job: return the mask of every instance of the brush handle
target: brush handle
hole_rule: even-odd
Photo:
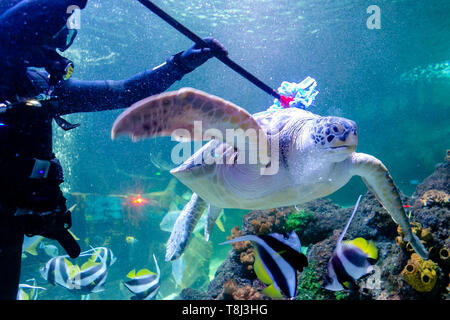
[[[188,38],[202,47],[207,47],[207,44],[198,36],[165,12],[151,1],[147,0],[138,0],[139,2],[161,18],[177,30]],[[236,72],[270,95],[280,100],[281,96],[274,90],[249,72],[233,61],[227,56],[218,54],[214,54],[216,58]]]

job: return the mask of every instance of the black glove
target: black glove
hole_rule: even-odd
[[[218,56],[222,55],[224,56],[228,55],[228,52],[223,45],[213,38],[207,37],[202,40],[209,46],[205,48],[202,48],[197,44],[192,45],[190,48],[180,54],[178,62],[182,64],[188,71],[192,71],[201,65],[214,56]]]
[[[65,199],[61,206],[52,211],[38,212],[27,209],[18,209],[15,214],[16,219],[20,220],[24,226],[24,235],[30,236],[39,235],[51,239],[57,240],[71,258],[75,258],[79,256],[80,252],[80,247],[68,230],[72,226],[71,217],[71,212],[65,208]]]

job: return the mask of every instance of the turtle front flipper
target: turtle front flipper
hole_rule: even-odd
[[[354,153],[352,156],[352,165],[355,174],[361,176],[363,180],[369,189],[388,212],[396,223],[400,225],[415,251],[424,259],[428,259],[428,253],[418,237],[413,234],[409,221],[402,205],[399,192],[393,181],[387,169],[380,160],[370,155],[362,153]]]
[[[154,95],[137,102],[120,114],[114,123],[111,132],[111,138],[121,135],[130,135],[134,141],[144,138],[159,136],[172,136],[175,140],[188,141],[199,141],[216,139],[234,146],[238,151],[246,146],[251,151],[259,151],[258,155],[261,163],[265,165],[269,162],[269,145],[267,135],[254,118],[244,109],[219,97],[191,88],[182,88],[181,90]],[[247,138],[252,141],[246,143]]]
[[[177,259],[184,251],[190,239],[194,229],[198,222],[206,206],[206,202],[195,193],[193,193],[189,202],[185,206],[178,217],[176,221],[166,246],[166,250],[165,261],[171,261]]]

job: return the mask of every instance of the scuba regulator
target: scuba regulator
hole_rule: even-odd
[[[39,49],[42,56],[42,65],[50,75],[50,79],[49,84],[51,89],[61,81],[65,81],[69,79],[72,75],[74,70],[74,65],[72,61],[62,56],[56,52],[56,50],[47,46],[43,46]]]

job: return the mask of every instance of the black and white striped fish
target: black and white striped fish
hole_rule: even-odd
[[[98,247],[94,248],[90,247],[92,248],[79,254],[81,255],[79,256],[92,255],[92,260],[95,262],[101,261],[105,261],[105,262],[108,267],[113,265],[116,261],[117,259],[110,248],[104,247]]]
[[[70,280],[68,265],[68,261],[65,256],[58,256],[51,259],[47,262],[45,266],[40,269],[40,272],[43,278],[53,285],[59,285],[65,288],[70,289],[70,283],[69,278]]]
[[[108,270],[107,265],[105,261],[106,256],[99,262],[95,262],[94,259],[90,259],[81,266],[81,268],[76,265],[68,265],[70,278],[69,281],[71,289],[85,293],[95,293],[100,292],[105,290],[104,285],[108,274]]]
[[[296,233],[292,231],[287,238],[283,235],[278,233],[274,233],[267,235],[250,235],[242,236],[220,244],[224,244],[248,240],[256,243],[254,270],[259,280],[268,285],[262,292],[268,296],[277,299],[283,298],[283,294],[290,298],[295,297],[297,286],[297,271],[303,271],[304,267],[308,266],[308,262],[306,257],[301,251],[301,243]]]
[[[36,281],[34,278],[32,279],[27,280],[27,282],[32,282],[32,285],[26,284],[19,284],[19,287],[17,295],[16,300],[38,300],[39,290],[46,290],[46,288],[36,286]]]
[[[324,288],[333,291],[339,291],[349,289],[350,285],[360,278],[370,273],[373,269],[373,265],[376,261],[378,256],[376,247],[373,241],[367,241],[362,238],[358,238],[348,241],[342,241],[354,216],[358,208],[361,197],[361,194],[356,203],[351,216],[337,242],[336,248],[328,264],[328,269],[324,284]]]
[[[159,290],[160,284],[160,271],[155,255],[153,255],[156,267],[156,273],[151,272],[147,269],[142,269],[136,273],[134,269],[128,273],[127,277],[131,279],[123,283],[128,289],[131,293],[136,294],[130,298],[133,300],[150,300],[154,298]]]

